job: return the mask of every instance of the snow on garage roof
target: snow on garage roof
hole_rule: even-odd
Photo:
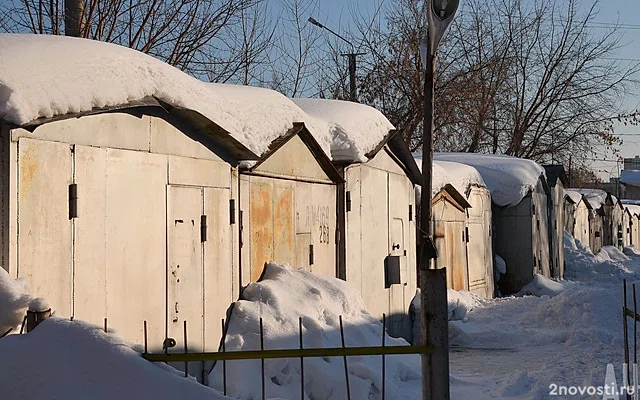
[[[451,161],[473,166],[480,174],[491,193],[492,201],[499,206],[516,205],[531,191],[535,188],[541,176],[545,176],[545,171],[540,165],[533,161],[504,155],[469,153],[435,153],[433,158],[439,161]]]
[[[328,128],[319,121],[309,117],[289,99],[278,92],[266,89],[204,83],[159,60],[134,50],[113,44],[63,36],[0,34],[0,104],[0,119],[20,125],[42,118],[89,111],[93,109],[121,105],[152,96],[172,105],[197,111],[229,132],[232,136],[258,155],[265,153],[272,141],[288,132],[295,122],[305,122],[328,155],[331,143]]]
[[[363,162],[367,161],[366,154],[375,149],[385,138],[394,127],[384,115],[378,110],[369,106],[358,103],[337,100],[296,98],[292,100],[308,114],[325,122],[329,125],[332,140],[331,145],[331,158],[335,161],[348,161]]]
[[[636,204],[631,204],[623,203],[623,207],[626,209],[628,209],[631,215],[636,215],[640,216],[640,205]]]
[[[443,189],[445,185],[450,184],[460,193],[466,197],[468,191],[471,186],[487,187],[479,172],[474,167],[455,162],[434,160],[432,176],[432,196],[434,196]],[[414,157],[419,168],[422,169],[422,154],[416,153]]]
[[[582,198],[582,194],[581,193],[574,190],[565,189],[565,195],[571,199],[576,205],[580,202]]]
[[[605,191],[598,189],[571,189],[571,191],[575,191],[585,196],[584,197],[589,203],[594,210],[600,209],[605,203],[608,195]],[[613,196],[614,202],[617,202]]]
[[[640,188],[640,170],[626,170],[626,169],[621,172],[620,177],[620,182],[624,184],[635,186],[639,186]]]

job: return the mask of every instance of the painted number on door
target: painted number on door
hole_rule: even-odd
[[[329,240],[329,227],[325,225],[320,225],[319,228],[320,235],[319,237],[320,243],[324,243],[326,244],[330,243]]]

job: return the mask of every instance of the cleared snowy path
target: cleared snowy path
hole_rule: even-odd
[[[621,310],[622,304],[622,280],[626,278],[629,283],[639,280],[640,256],[629,251],[629,258],[614,248],[606,248],[596,256],[571,237],[566,237],[567,279],[560,289],[552,282],[542,281],[539,293],[549,292],[548,286],[555,286],[556,296],[540,296],[512,297],[487,301],[467,314],[466,322],[454,321],[450,323],[451,367],[454,378],[452,382],[453,395],[459,398],[485,398],[540,399],[555,398],[551,394],[552,385],[584,387],[604,385],[607,364],[613,363],[619,385],[622,380],[623,340]],[[586,394],[569,398],[590,398]]]

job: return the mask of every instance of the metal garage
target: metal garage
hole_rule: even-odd
[[[3,261],[12,276],[26,279],[34,295],[45,297],[59,316],[75,318],[102,325],[104,320],[127,341],[143,343],[143,321],[148,321],[148,339],[151,346],[160,347],[166,337],[174,337],[181,349],[183,321],[188,324],[190,350],[217,350],[220,336],[220,319],[224,317],[229,304],[237,298],[240,289],[237,270],[237,229],[233,227],[238,215],[234,207],[237,196],[237,164],[239,160],[256,159],[255,155],[200,114],[160,104],[148,98],[144,104],[85,115],[67,115],[62,118],[42,120],[20,127],[2,125],[2,181],[5,195],[1,204]]]

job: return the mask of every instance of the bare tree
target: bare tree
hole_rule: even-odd
[[[320,37],[320,32],[308,22],[308,18],[317,13],[319,5],[317,0],[279,0],[280,14],[277,21],[278,30],[277,39],[274,43],[274,47],[270,54],[271,74],[271,80],[269,86],[291,97],[295,97],[308,92],[312,85],[312,80],[320,70],[321,62],[318,56],[319,47],[321,42]]]
[[[225,80],[237,72],[238,59],[246,59],[247,50],[237,46],[233,39],[245,28],[246,16],[265,0],[85,0],[81,6],[82,14],[79,19],[79,36],[123,45],[149,54],[196,76],[205,77],[213,70],[224,71],[215,76],[216,80]],[[0,5],[0,12],[8,17],[5,26],[7,31],[58,34],[64,31],[64,3],[59,0],[13,0]],[[233,67],[225,68],[230,62]]]
[[[596,2],[587,7],[576,0],[537,2],[525,2],[518,0],[472,0],[465,5],[441,47],[437,65],[436,94],[436,148],[441,150],[503,153],[543,161],[563,161],[570,153],[585,154],[601,144],[613,146],[618,142],[613,134],[613,122],[620,118],[630,123],[637,123],[637,113],[621,111],[621,98],[630,94],[640,70],[638,63],[626,63],[616,59],[615,54],[621,47],[621,35],[614,25],[610,30],[596,32],[590,28],[597,14]],[[362,86],[363,100],[381,109],[401,130],[414,149],[421,145],[422,101],[422,71],[418,53],[419,41],[426,33],[424,2],[413,0],[398,0],[387,7],[372,31],[368,29],[367,48],[371,55],[370,66]],[[359,29],[363,35],[370,22],[361,22]]]

